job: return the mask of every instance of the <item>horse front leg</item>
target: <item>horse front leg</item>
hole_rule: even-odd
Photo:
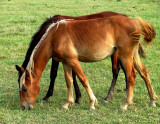
[[[71,59],[67,61],[67,63],[74,71],[78,77],[83,86],[86,90],[90,100],[90,109],[91,109],[95,110],[95,106],[93,105],[98,104],[97,100],[94,94],[93,93],[93,92],[89,85],[88,80],[85,75],[80,65],[78,60],[76,59]]]
[[[64,109],[68,109],[68,106],[72,106],[74,103],[73,93],[72,86],[73,81],[72,74],[72,68],[68,65],[64,63],[63,64],[64,71],[66,83],[68,91],[68,96],[67,101],[63,106]]]
[[[113,96],[114,92],[114,90],[118,76],[120,68],[120,61],[118,56],[118,52],[116,50],[112,56],[111,55],[112,67],[112,71],[113,77],[109,91],[107,97],[105,97],[104,102],[108,103],[112,96]]]
[[[79,104],[79,100],[81,97],[81,93],[76,79],[76,75],[74,71],[72,71],[73,83],[75,91],[76,96],[75,103]]]
[[[50,74],[50,80],[51,78],[50,85],[48,91],[46,95],[43,99],[43,101],[48,101],[49,97],[53,95],[54,86],[55,80],[57,76],[58,66],[59,66],[59,62],[56,61],[52,59],[52,62]]]

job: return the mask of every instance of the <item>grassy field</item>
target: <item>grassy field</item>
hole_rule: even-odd
[[[92,89],[99,102],[99,103],[95,111],[89,110],[89,100],[86,92],[80,83],[79,83],[82,94],[80,105],[73,106],[66,111],[62,110],[62,106],[65,102],[67,97],[67,90],[64,78],[63,69],[61,63],[60,65],[55,85],[55,90],[54,94],[47,103],[42,104],[41,101],[47,92],[50,80],[49,75],[51,65],[49,61],[40,80],[40,86],[41,90],[38,96],[33,111],[22,111],[20,107],[20,102],[18,90],[17,76],[17,72],[15,68],[15,64],[21,65],[24,60],[24,57],[28,48],[31,38],[46,18],[58,14],[76,16],[84,15],[104,11],[113,11],[123,13],[127,15],[131,18],[135,18],[136,16],[140,16],[149,22],[154,26],[157,33],[157,37],[149,48],[144,45],[147,57],[143,62],[148,69],[150,74],[154,89],[157,95],[160,96],[160,23],[160,0],[121,0],[121,2],[117,2],[117,0],[56,0],[52,1],[48,0],[0,0],[0,123],[67,123],[155,123],[160,123],[160,100],[156,101],[157,107],[155,108],[149,108],[149,99],[147,90],[144,82],[137,73],[136,81],[134,91],[134,105],[128,108],[128,110],[122,112],[118,109],[125,101],[124,97],[125,93],[123,92],[116,92],[118,89],[123,90],[125,87],[124,75],[122,71],[120,72],[116,87],[116,90],[114,96],[108,104],[104,104],[102,100],[106,97],[112,77],[110,58],[101,62],[88,64],[84,63],[81,63],[83,69],[88,79]]]

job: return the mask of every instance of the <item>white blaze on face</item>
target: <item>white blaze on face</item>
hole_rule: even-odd
[[[24,72],[21,77],[20,80],[20,91],[22,89],[22,85],[25,84],[25,79],[26,73]]]

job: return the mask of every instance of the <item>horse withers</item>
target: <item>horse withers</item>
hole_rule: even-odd
[[[89,62],[99,61],[106,58],[114,53],[115,49],[118,51],[121,61],[126,73],[127,81],[129,85],[128,93],[126,102],[121,108],[126,110],[128,106],[132,104],[133,90],[135,79],[135,73],[133,63],[133,56],[135,56],[138,50],[139,41],[140,35],[144,36],[145,41],[150,42],[154,37],[155,32],[153,27],[142,19],[138,19],[139,24],[134,20],[121,16],[115,16],[109,18],[97,19],[81,21],[74,20],[62,21],[56,23],[52,23],[47,30],[34,50],[31,57],[26,69],[23,73],[20,82],[21,105],[26,108],[32,108],[39,91],[39,80],[45,66],[50,58],[53,58],[54,60],[62,62],[63,64],[68,91],[68,97],[67,101],[63,107],[68,109],[68,106],[73,104],[73,96],[71,88],[72,81],[72,69],[76,73],[81,82],[86,89],[90,99],[90,108],[95,109],[94,105],[97,101],[91,89],[78,61]]]

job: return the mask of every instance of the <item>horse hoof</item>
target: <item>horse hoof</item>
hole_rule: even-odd
[[[47,96],[46,98],[45,96],[42,101],[43,101],[47,102],[48,100]]]
[[[104,103],[106,104],[110,102],[107,100],[103,100],[103,104]]]
[[[79,98],[78,100],[77,100],[76,98],[75,102],[76,104],[80,104],[79,100],[80,102]]]
[[[63,105],[62,110],[68,110],[68,106],[64,106]]]
[[[151,107],[156,107],[156,104],[155,103],[151,103],[150,106]]]
[[[49,101],[47,100],[42,100],[41,103],[47,103]]]
[[[98,101],[99,100],[95,99],[95,105],[98,105]]]
[[[128,109],[121,107],[120,106],[120,111],[126,111]]]
[[[127,110],[127,106],[126,105],[122,105],[120,108],[121,111],[123,111]]]
[[[94,106],[90,106],[90,110],[95,110],[95,107]]]
[[[78,103],[74,103],[74,106],[78,106],[80,104]]]
[[[151,100],[150,103],[150,107],[156,107],[155,100]]]
[[[77,105],[81,103],[77,102],[75,102],[76,105],[77,103]]]

